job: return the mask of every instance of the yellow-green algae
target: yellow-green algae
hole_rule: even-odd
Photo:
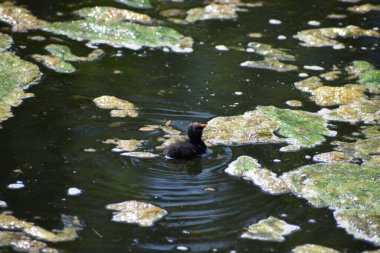
[[[367,4],[357,5],[353,6],[348,8],[349,11],[360,14],[365,14],[372,11],[380,11],[380,5],[375,5],[368,3]]]
[[[29,62],[25,61],[21,59],[17,56],[10,52],[4,52],[0,54],[0,122],[1,122],[12,116],[11,109],[12,106],[17,106],[22,103],[22,99],[27,98],[34,95],[30,93],[25,93],[24,91],[31,83],[36,81],[40,76],[41,74],[37,66]]]
[[[72,73],[76,71],[76,68],[71,64],[65,61],[61,58],[56,56],[46,55],[35,54],[31,56],[33,57],[32,58],[41,63],[46,67],[56,72],[61,73]]]
[[[145,9],[152,8],[152,6],[150,2],[150,0],[115,0],[118,2],[134,8],[140,8]]]
[[[379,192],[380,174],[380,166],[374,167],[369,167],[365,165],[361,165],[348,163],[326,164],[321,163],[304,166],[292,171],[283,174],[281,177],[287,184],[291,192],[300,197],[307,199],[313,205],[317,207],[328,207],[335,210],[340,209],[352,209],[375,210],[380,210],[380,196]]]
[[[293,253],[339,253],[339,251],[326,247],[318,245],[312,244],[306,244],[298,246],[291,251]]]
[[[325,141],[325,136],[335,136],[336,133],[332,131],[327,128],[327,122],[321,116],[317,114],[299,110],[282,109],[271,106],[258,106],[257,110],[263,113],[273,121],[277,123],[279,128],[278,133],[282,136],[287,137],[286,141],[292,145],[299,148],[304,147],[306,148],[313,147]]]
[[[255,224],[250,225],[247,230],[247,231],[242,234],[241,237],[251,239],[257,240],[268,241],[281,242],[285,240],[284,236],[288,235],[296,231],[300,230],[300,227],[295,225],[289,224],[284,221],[272,216],[271,216],[266,219],[262,220]]]
[[[237,6],[229,4],[211,4],[204,7],[201,7],[193,8],[187,11],[187,15],[185,21],[190,23],[193,22],[207,20],[220,19],[218,20],[229,19],[235,19],[239,16],[237,16],[237,12],[240,10]]]
[[[338,210],[334,212],[334,216],[339,226],[345,229],[347,233],[352,234],[355,238],[371,242],[376,246],[380,246],[380,209],[373,210],[349,209],[347,210]]]
[[[279,72],[283,72],[294,71],[298,69],[297,65],[287,64],[282,62],[275,58],[271,57],[265,57],[264,60],[258,61],[246,61],[241,63],[240,66],[245,67],[253,68],[266,69],[273,70]]]
[[[77,56],[72,53],[70,48],[67,46],[59,44],[50,44],[45,47],[45,48],[52,56],[61,58],[64,61],[70,61],[68,62],[75,61],[73,62],[82,61],[94,61],[100,58],[104,53],[104,51],[100,49],[96,49],[91,52],[88,56]]]
[[[366,85],[367,88],[370,93],[380,94],[380,70],[377,70],[371,63],[364,61],[353,61],[352,65],[348,66],[346,69],[347,72],[355,77],[359,77],[359,83]]]
[[[350,103],[354,101],[362,99],[368,97],[364,93],[366,87],[361,85],[349,84],[341,87],[323,86],[311,91],[311,99],[317,104],[321,106],[328,106],[346,104]]]
[[[132,139],[128,140],[112,139],[108,139],[104,141],[103,142],[103,143],[108,144],[113,144],[117,146],[111,150],[117,152],[134,151],[138,149],[142,145],[144,141],[140,140]]]
[[[376,125],[374,126],[365,127],[363,130],[360,131],[368,138],[375,137],[377,138],[380,137],[380,125]]]
[[[336,49],[341,49],[345,47],[345,45],[335,40],[337,37],[350,38],[355,38],[365,36],[380,38],[380,33],[374,30],[369,29],[367,30],[356,26],[350,25],[346,27],[334,27],[326,28],[310,29],[298,32],[296,36],[299,40],[304,42],[300,45],[308,47],[324,47],[328,46],[333,47]]]
[[[280,194],[285,193],[289,191],[287,186],[281,179],[277,177],[277,175],[269,170],[264,168],[259,164],[257,160],[251,157],[247,156],[240,156],[236,160],[229,164],[229,165],[225,170],[225,172],[231,175],[236,176],[242,177],[246,180],[250,180],[264,191],[270,194]]]
[[[136,117],[138,116],[138,112],[135,107],[132,103],[126,100],[120,99],[113,96],[103,96],[93,99],[94,102],[97,106],[98,107],[102,109],[107,109],[111,110],[110,115],[111,113],[111,117],[125,117],[127,116],[132,117]]]
[[[33,240],[32,238],[21,232],[1,231],[0,232],[0,248],[9,247],[18,252],[43,252],[42,250],[46,248],[47,244],[43,242],[37,240]]]
[[[152,23],[152,20],[150,16],[125,9],[119,9],[114,7],[102,6],[97,6],[95,7],[86,7],[74,12],[79,16],[85,18],[93,18],[99,21],[129,21],[141,23],[148,24]]]
[[[350,156],[342,152],[335,151],[331,151],[331,152],[322,153],[314,156],[312,161],[327,163],[339,163],[350,162],[353,158]]]
[[[318,88],[323,86],[323,83],[322,83],[320,78],[318,77],[313,76],[295,83],[294,84],[297,89],[303,92],[312,93],[312,91]]]
[[[30,11],[23,7],[16,6],[11,2],[7,1],[0,4],[0,20],[11,25],[12,27],[12,31],[17,32],[25,32],[31,30],[39,29],[47,22],[37,18],[30,13]]]
[[[335,150],[343,152],[348,155],[358,158],[359,158],[367,162],[371,161],[373,158],[373,156],[380,154],[380,138],[379,136],[375,136],[369,139],[362,139],[358,140],[355,142],[333,142],[332,144],[336,145]]]
[[[327,81],[333,81],[338,80],[341,73],[341,71],[337,70],[332,70],[334,71],[330,71],[322,74],[319,76]]]
[[[117,222],[126,223],[137,224],[142,227],[148,227],[153,226],[155,222],[167,215],[167,211],[159,207],[149,203],[136,201],[137,200],[130,200],[132,201],[127,201],[119,203],[111,204],[107,205],[106,209],[115,211],[111,220]]]
[[[351,74],[355,76],[359,76],[363,73],[370,70],[375,70],[375,66],[370,63],[366,61],[353,61],[352,64],[347,67],[346,70],[349,74]]]
[[[288,53],[281,49],[277,49],[272,47],[271,45],[257,42],[251,42],[248,44],[248,48],[250,48],[254,50],[254,53],[264,56],[268,57],[272,57],[277,59],[279,60],[290,61],[294,61],[296,57]]]
[[[117,21],[100,21],[93,18],[86,18],[88,19],[71,21],[50,23],[43,26],[43,30],[56,34],[66,36],[72,39],[80,41],[87,40],[93,43],[107,44],[116,47],[123,47],[135,50],[140,49],[141,47],[164,48],[168,48],[175,52],[192,52],[192,46],[193,42],[192,38],[184,36],[175,30],[174,29],[162,26],[151,26],[127,22]]]
[[[8,35],[0,32],[0,53],[4,51],[5,51],[10,48],[11,44],[13,43],[13,39]]]

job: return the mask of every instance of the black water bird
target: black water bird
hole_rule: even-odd
[[[189,125],[187,131],[188,136],[188,140],[184,141],[178,141],[168,146],[164,151],[165,156],[175,159],[186,159],[188,160],[196,157],[201,155],[205,152],[207,148],[205,144],[201,139],[203,130],[206,126],[205,124],[199,124],[198,122],[194,122]]]

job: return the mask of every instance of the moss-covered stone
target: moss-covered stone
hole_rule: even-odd
[[[271,120],[277,123],[279,128],[278,133],[282,136],[287,137],[286,141],[290,144],[302,147],[313,147],[325,141],[325,136],[333,136],[337,133],[330,131],[327,127],[327,123],[322,117],[317,114],[299,110],[282,109],[271,106],[258,106],[257,110],[263,113],[268,116]]]
[[[318,245],[312,244],[306,244],[298,246],[291,251],[293,253],[339,253],[339,251],[326,247]]]
[[[349,38],[355,38],[364,36],[375,37],[377,38],[380,37],[380,33],[376,31],[372,30],[366,30],[356,26],[351,25],[346,27],[334,27],[328,28],[310,29],[302,31],[297,33],[297,38],[302,41],[301,45],[308,47],[323,47],[330,46],[336,49],[340,49],[345,47],[344,44],[334,40],[338,37]]]
[[[347,210],[338,210],[334,212],[334,216],[339,226],[345,229],[347,233],[352,234],[355,238],[371,242],[372,243],[377,246],[380,246],[380,210],[368,210],[352,209]]]
[[[125,117],[127,116],[132,117],[136,117],[138,116],[138,112],[135,107],[132,103],[126,100],[120,99],[113,96],[100,96],[102,97],[98,97],[93,100],[96,105],[100,108],[103,109],[107,109],[111,110],[110,115],[111,113],[111,117]]]
[[[279,178],[278,178],[276,174],[267,169],[261,167],[257,160],[251,157],[247,156],[240,156],[238,159],[229,164],[225,171],[227,173],[231,175],[236,176],[242,177],[246,180],[249,180],[259,187],[265,192],[272,194],[280,194],[288,192],[288,188],[286,184]]]
[[[193,22],[205,20],[211,20],[216,19],[220,20],[227,19],[234,19],[238,18],[237,13],[239,10],[238,6],[227,4],[211,4],[204,7],[199,7],[191,9],[187,11],[186,22]]]
[[[63,35],[78,41],[87,40],[93,43],[101,43],[116,47],[123,47],[135,50],[140,49],[141,47],[164,48],[168,48],[176,52],[191,52],[193,42],[192,38],[184,36],[171,28],[160,26],[149,26],[140,24],[117,21],[98,21],[94,19],[87,19],[85,20],[81,20],[62,22],[58,22],[46,24],[43,29],[56,34]]]
[[[46,55],[45,55],[36,54],[32,55],[32,58],[41,63],[46,67],[56,72],[61,73],[66,73],[66,74],[75,72],[76,68],[71,64],[63,60],[62,58],[54,56]]]
[[[140,8],[145,9],[152,8],[152,6],[150,2],[150,0],[115,0],[118,2],[134,8]]]
[[[0,33],[0,53],[8,49],[8,47],[9,49],[12,43],[13,43],[13,39],[8,35],[3,33]]]
[[[295,60],[295,56],[292,55],[284,51],[284,50],[273,48],[271,45],[262,43],[255,42],[251,42],[248,44],[248,48],[250,48],[254,50],[254,53],[267,57],[271,57],[275,58],[279,60],[288,61],[293,61]]]
[[[17,32],[25,32],[28,30],[33,30],[41,28],[46,22],[37,18],[30,13],[30,11],[22,7],[16,6],[11,2],[7,1],[0,4],[0,20],[11,25],[12,27],[12,31]]]
[[[274,217],[270,216],[269,218],[262,220],[255,224],[249,226],[247,231],[240,236],[243,238],[266,241],[270,241],[281,242],[285,240],[284,236],[288,235],[296,231],[300,230],[299,226],[289,224],[284,221]]]
[[[79,61],[94,61],[100,58],[104,53],[104,51],[100,49],[96,49],[92,51],[89,55],[85,57],[81,56],[77,56],[72,53],[70,48],[68,46],[57,44],[50,44],[45,47],[45,48],[52,56],[61,58],[63,61],[67,61],[71,62],[71,61],[75,62]]]
[[[352,157],[342,152],[332,151],[330,152],[322,153],[314,156],[313,159],[313,160],[317,162],[332,163],[339,163],[350,162],[352,159]]]
[[[0,54],[0,122],[1,122],[12,116],[10,109],[13,106],[17,106],[22,103],[22,99],[27,98],[33,96],[33,94],[23,92],[31,83],[35,81],[39,78],[41,74],[37,66],[33,64],[23,60],[16,56],[12,53],[8,52],[4,52]]]
[[[131,201],[127,201],[119,203],[111,204],[107,205],[106,209],[115,211],[113,216],[112,221],[124,223],[128,223],[137,224],[142,227],[148,227],[153,226],[155,222],[167,215],[167,211],[159,207],[152,204],[133,200]]]
[[[307,199],[313,205],[317,207],[328,207],[335,210],[340,209],[355,209],[380,210],[380,195],[378,194],[380,173],[380,167],[369,167],[364,165],[360,165],[347,163],[341,163],[339,164],[315,164],[304,166],[292,171],[283,174],[281,177],[287,184],[291,192],[300,197]]]
[[[104,6],[98,6],[92,7],[83,8],[74,12],[79,16],[85,18],[95,19],[99,21],[128,21],[141,23],[148,24],[152,23],[152,19],[148,15],[139,13],[124,9],[120,9],[112,7]]]
[[[111,150],[117,152],[125,152],[134,151],[138,149],[142,145],[144,141],[140,140],[132,139],[128,140],[112,139],[108,139],[104,141],[103,142],[103,143],[108,144],[113,144],[117,146]]]
[[[273,70],[279,72],[283,72],[294,71],[298,69],[297,65],[287,64],[282,62],[275,58],[269,57],[265,57],[264,60],[260,61],[246,61],[241,63],[240,66],[245,67],[253,68],[266,69]]]
[[[374,4],[366,3],[368,4],[356,5],[348,8],[349,11],[360,14],[364,14],[373,11],[380,11],[380,5],[372,5]]]

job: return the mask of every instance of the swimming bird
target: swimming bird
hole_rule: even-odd
[[[188,160],[199,156],[205,152],[207,147],[201,138],[202,136],[203,130],[206,126],[205,124],[201,124],[197,122],[189,124],[187,131],[188,140],[184,141],[178,141],[168,146],[164,151],[165,156],[175,159],[186,159]]]

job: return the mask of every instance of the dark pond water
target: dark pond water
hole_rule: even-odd
[[[110,151],[112,147],[101,142],[109,138],[139,138],[148,140],[153,150],[158,133],[145,133],[137,130],[146,124],[161,124],[170,118],[177,129],[184,130],[190,121],[206,122],[216,116],[241,114],[260,105],[273,105],[286,109],[285,100],[298,99],[304,103],[303,110],[316,111],[321,109],[311,102],[308,96],[294,89],[292,83],[299,80],[298,72],[281,73],[239,67],[240,62],[261,57],[239,51],[219,52],[213,46],[220,44],[231,46],[245,45],[252,40],[246,35],[251,32],[261,32],[265,36],[258,41],[289,49],[297,58],[296,64],[302,69],[302,65],[319,65],[331,70],[333,65],[344,66],[354,59],[368,60],[380,67],[379,51],[361,50],[363,46],[369,48],[380,41],[369,38],[342,41],[354,47],[340,50],[301,47],[291,35],[308,28],[307,20],[319,20],[323,27],[354,24],[368,29],[380,24],[380,14],[352,15],[342,20],[327,20],[326,15],[335,12],[346,13],[347,4],[336,1],[302,0],[266,0],[263,7],[250,9],[248,13],[240,13],[237,21],[209,21],[186,25],[169,25],[195,39],[194,52],[190,54],[177,54],[147,49],[136,51],[100,46],[107,54],[100,61],[76,64],[78,72],[68,75],[58,74],[41,67],[44,77],[40,84],[29,89],[37,96],[25,101],[21,107],[14,109],[15,117],[3,123],[0,132],[0,199],[4,199],[17,217],[29,220],[48,229],[61,228],[60,213],[78,215],[85,225],[77,241],[55,245],[64,252],[144,252],[175,251],[177,246],[185,246],[194,252],[228,252],[232,250],[239,252],[288,252],[297,245],[308,243],[320,244],[345,252],[358,252],[375,248],[370,244],[356,240],[342,229],[338,228],[330,210],[313,208],[307,202],[292,195],[273,196],[265,194],[248,182],[225,174],[224,170],[230,162],[241,155],[252,155],[263,165],[277,173],[281,173],[312,162],[304,156],[332,150],[329,141],[315,148],[293,153],[279,153],[280,145],[251,145],[235,147],[214,146],[208,156],[184,162],[167,161],[163,156],[153,159],[126,158]],[[141,228],[137,226],[111,222],[111,212],[103,208],[108,204],[132,199],[154,203],[168,210],[170,214],[151,228]],[[303,229],[290,236],[282,243],[261,242],[239,238],[243,228],[271,215],[284,218],[287,222],[298,225]],[[72,19],[72,11],[85,6],[105,5],[124,7],[112,1],[74,1],[18,0],[17,4],[24,4],[37,16],[51,21]],[[102,95],[112,95],[129,100],[140,108],[140,118],[110,118],[108,110],[99,110],[91,100]],[[45,45],[56,41],[45,32],[13,33],[15,42],[14,51],[26,60],[32,53],[42,53]],[[155,9],[144,12],[158,18],[158,11],[170,7],[187,8],[200,5],[201,1],[188,1],[184,3],[163,2],[156,2]],[[343,140],[358,128],[347,124],[336,124],[337,140]],[[90,51],[84,44],[64,38],[64,42],[78,54],[86,54]],[[21,179],[27,186],[21,190],[8,190],[5,186]],[[81,196],[69,197],[66,193],[71,186],[85,190]],[[42,35],[50,38],[44,42],[26,40],[29,35]],[[282,19],[283,24],[276,26],[268,24],[270,18]],[[84,148],[96,148],[96,153],[85,153]],[[286,35],[288,39],[281,41],[276,39],[278,35]],[[215,192],[203,191],[208,187],[216,188]],[[14,169],[22,169],[23,174],[13,173]],[[3,31],[9,31],[5,24],[0,24]],[[237,91],[244,92],[240,97],[233,94]],[[273,159],[281,159],[282,163],[274,163]],[[114,74],[114,70],[121,70],[122,74]],[[317,223],[309,223],[312,218]]]

